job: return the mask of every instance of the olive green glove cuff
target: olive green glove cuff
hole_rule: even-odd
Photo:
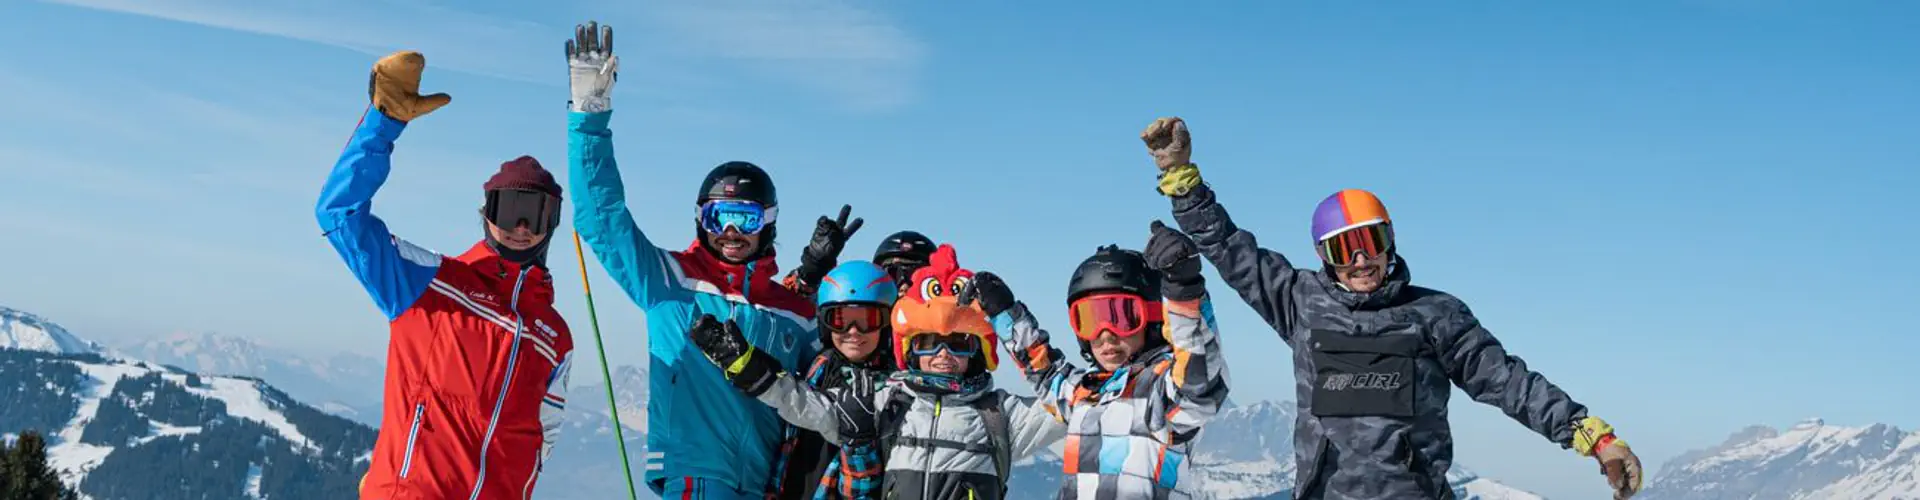
[[[1626,443],[1614,435],[1614,429],[1605,421],[1597,417],[1586,417],[1574,423],[1573,442],[1573,448],[1580,456],[1591,457],[1600,449],[1612,446],[1626,447]]]
[[[1194,188],[1201,184],[1202,180],[1197,165],[1190,163],[1184,165],[1173,167],[1161,172],[1158,177],[1158,192],[1166,196],[1183,196],[1187,194]]]

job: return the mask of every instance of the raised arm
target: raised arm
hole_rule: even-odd
[[[1290,344],[1295,314],[1295,291],[1308,271],[1295,268],[1283,254],[1260,247],[1254,235],[1235,224],[1224,207],[1215,200],[1214,193],[1201,179],[1198,167],[1191,163],[1191,140],[1183,122],[1177,118],[1162,118],[1147,129],[1143,136],[1161,169],[1159,191],[1171,199],[1176,224],[1196,240],[1202,253],[1232,288]]]
[[[1165,315],[1164,334],[1172,352],[1171,365],[1167,368],[1163,395],[1173,404],[1164,418],[1172,433],[1179,439],[1190,439],[1225,403],[1229,382],[1225,358],[1218,341],[1216,324],[1202,273],[1197,244],[1188,236],[1155,221],[1150,226],[1151,236],[1142,255],[1149,266],[1160,273]]]
[[[1173,350],[1173,361],[1164,380],[1164,394],[1173,404],[1165,418],[1173,434],[1190,438],[1223,407],[1229,391],[1229,376],[1225,358],[1218,341],[1215,320],[1210,300],[1204,297],[1197,300],[1175,300],[1170,298],[1165,301],[1167,339]]]
[[[422,296],[434,278],[442,261],[440,254],[413,245],[392,235],[386,224],[371,212],[372,197],[389,176],[394,143],[407,124],[387,116],[375,106],[369,106],[326,180],[315,208],[316,219],[327,240],[391,322]]]
[[[610,93],[617,71],[617,59],[611,52],[611,27],[582,28],[568,44],[572,97],[568,122],[569,179],[575,228],[605,269],[635,303],[646,309],[667,298],[670,291],[677,290],[678,282],[673,278],[668,255],[652,243],[636,224],[626,202],[624,186],[615,160],[609,121],[611,116]]]
[[[1500,408],[1503,413],[1564,448],[1573,448],[1575,425],[1587,416],[1587,409],[1541,375],[1530,370],[1523,360],[1506,352],[1498,340],[1481,325],[1465,303],[1452,296],[1442,296],[1432,305],[1438,318],[1433,341],[1440,355],[1439,359],[1450,379],[1476,401]]]

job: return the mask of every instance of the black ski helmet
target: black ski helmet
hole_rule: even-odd
[[[742,161],[729,161],[713,168],[701,184],[696,202],[696,207],[716,199],[727,199],[753,201],[768,209],[773,209],[778,205],[776,188],[769,175],[757,165]],[[767,223],[760,233],[760,244],[749,261],[756,260],[764,256],[773,243],[776,233],[776,220]],[[707,238],[697,236],[699,244],[716,258],[721,257],[720,251],[710,246]],[[696,216],[695,225],[698,236],[703,232]]]
[[[919,232],[907,230],[894,233],[883,239],[875,251],[871,262],[886,269],[890,277],[898,284],[906,287],[913,271],[928,264],[937,244]],[[912,262],[912,265],[888,265],[888,261],[897,259]]]
[[[1140,296],[1146,300],[1156,302],[1162,301],[1160,273],[1151,269],[1140,252],[1120,248],[1116,245],[1108,245],[1098,248],[1094,254],[1081,262],[1071,275],[1068,288],[1067,299],[1069,306],[1077,299],[1100,292],[1122,292]],[[1136,354],[1147,352],[1166,343],[1159,331],[1163,322],[1152,322],[1145,327],[1146,342]],[[1090,363],[1097,363],[1089,341],[1081,340],[1076,333],[1083,357]]]

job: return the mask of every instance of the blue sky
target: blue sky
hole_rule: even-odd
[[[1705,1],[1385,6],[1293,2],[1195,2],[1190,6],[1019,2],[655,1],[462,2],[436,5],[381,1],[73,0],[0,6],[0,46],[32,49],[0,51],[0,107],[15,118],[0,126],[0,227],[9,241],[0,303],[45,314],[85,335],[111,339],[212,330],[313,352],[383,350],[384,322],[320,236],[310,211],[320,184],[364,104],[367,67],[377,55],[405,46],[428,54],[427,90],[451,92],[454,103],[408,129],[376,209],[404,238],[451,253],[476,241],[480,185],[502,160],[529,153],[564,174],[564,36],[589,16],[615,26],[623,67],[613,123],[633,206],[655,241],[678,248],[691,238],[688,209],[697,182],[713,164],[741,158],[769,168],[782,188],[790,255],[813,217],[850,202],[868,222],[846,255],[861,257],[887,232],[912,227],[959,246],[963,264],[1002,273],[1049,325],[1064,331],[1063,287],[1072,266],[1101,244],[1144,245],[1148,220],[1168,216],[1137,133],[1157,115],[1184,115],[1196,133],[1196,157],[1229,209],[1268,246],[1308,262],[1307,215],[1320,197],[1347,186],[1375,190],[1392,209],[1417,282],[1461,295],[1508,347],[1617,426],[1651,463],[1716,442],[1748,423],[1782,426],[1816,415],[1846,426],[1882,421],[1920,429],[1911,362],[1920,340],[1899,310],[1916,302],[1910,194],[1920,187],[1920,7],[1892,2]],[[1457,393],[1454,409],[1460,463],[1523,488],[1566,499],[1602,495],[1594,467]],[[1238,400],[1291,398],[1287,350],[1231,291],[1215,285]],[[610,355],[619,363],[639,362],[641,316],[591,264]],[[585,310],[570,242],[555,249],[561,305],[585,340]]]

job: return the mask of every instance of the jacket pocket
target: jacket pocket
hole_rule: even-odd
[[[1329,330],[1314,330],[1310,344],[1315,367],[1311,414],[1321,417],[1346,417],[1369,416],[1409,418],[1414,416],[1414,382],[1420,338],[1410,335],[1358,336]]]
[[[403,479],[407,477],[413,463],[417,438],[422,424],[425,403],[419,403],[415,406],[406,442],[402,463],[397,476]]]

